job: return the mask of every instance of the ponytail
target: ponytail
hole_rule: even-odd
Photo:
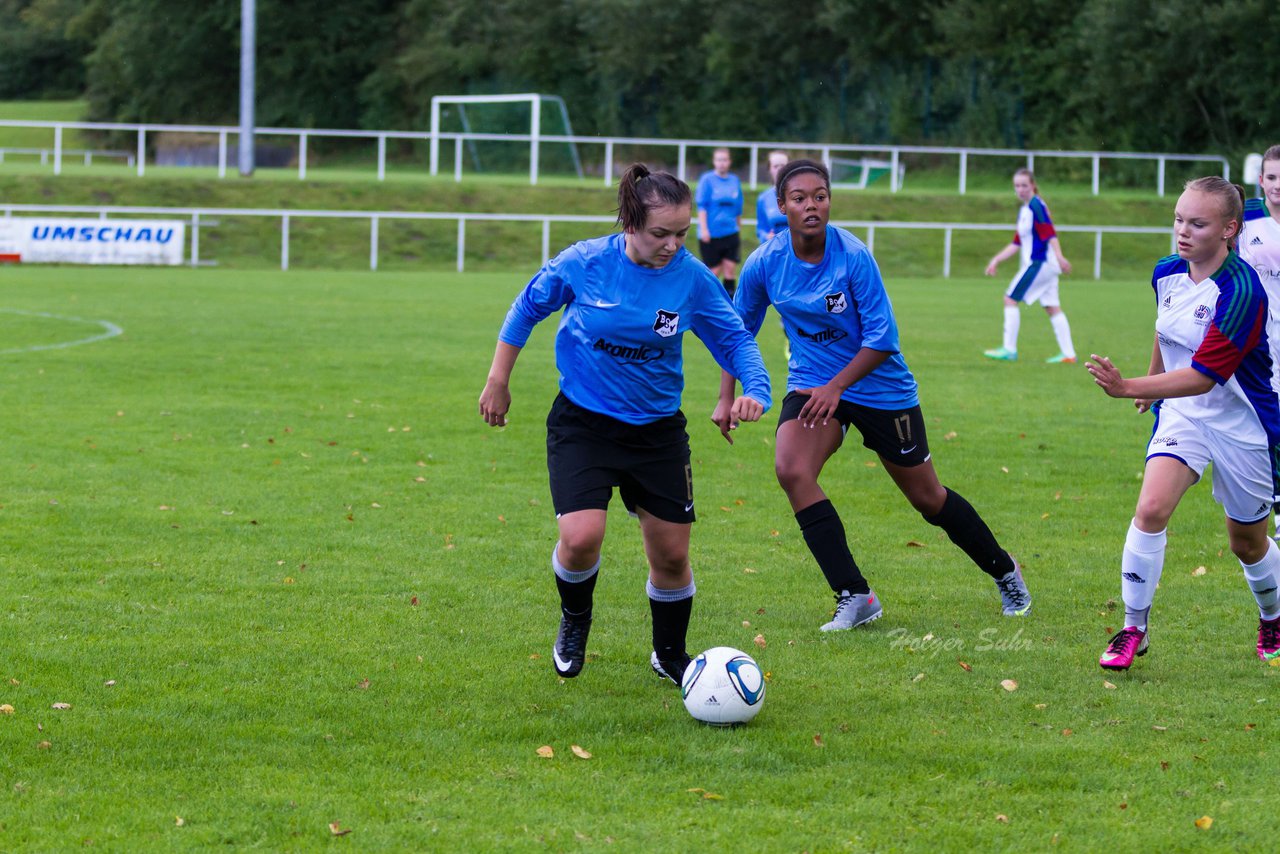
[[[667,172],[652,172],[642,163],[634,163],[623,172],[619,185],[618,194],[617,223],[621,225],[624,231],[634,232],[644,228],[650,210],[662,206],[689,207],[692,201],[692,194],[687,184]]]

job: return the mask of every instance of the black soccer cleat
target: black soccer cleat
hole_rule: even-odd
[[[576,621],[562,615],[558,635],[553,648],[553,664],[558,675],[564,678],[571,678],[577,676],[584,666],[587,641],[591,624],[591,619]]]
[[[650,663],[653,670],[659,677],[669,680],[679,688],[682,684],[683,676],[692,659],[685,653],[679,660],[661,660],[655,650],[651,655]]]

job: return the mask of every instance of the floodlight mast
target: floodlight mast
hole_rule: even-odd
[[[256,16],[256,0],[241,0],[242,9],[240,91],[239,171],[241,176],[248,177],[254,173],[254,117]]]

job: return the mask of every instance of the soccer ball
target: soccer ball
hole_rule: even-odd
[[[765,693],[765,685],[763,673],[755,661],[744,652],[728,647],[714,647],[698,655],[685,670],[681,688],[684,705],[694,719],[715,726],[729,726],[748,722],[760,711]]]

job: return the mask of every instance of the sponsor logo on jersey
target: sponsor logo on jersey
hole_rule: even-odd
[[[1171,306],[1171,295],[1166,295],[1162,303],[1163,307],[1167,308]]]
[[[642,364],[661,358],[662,350],[644,345],[635,346],[616,344],[599,337],[592,349],[604,352],[621,362],[637,364]]]
[[[827,312],[836,314],[843,313],[847,307],[847,302],[844,293],[839,292],[828,294],[824,296]]]
[[[810,341],[827,346],[848,337],[848,333],[843,330],[837,329],[825,329],[814,333],[810,333],[803,330],[796,330],[799,336]]]
[[[1256,246],[1263,245],[1263,242],[1260,236],[1255,236],[1250,242],[1250,246]]]
[[[659,336],[666,338],[676,334],[678,330],[679,318],[678,313],[658,309],[653,329]]]
[[[1167,447],[1174,447],[1178,445],[1178,441],[1176,437],[1156,437],[1151,440],[1151,445],[1164,445]]]

